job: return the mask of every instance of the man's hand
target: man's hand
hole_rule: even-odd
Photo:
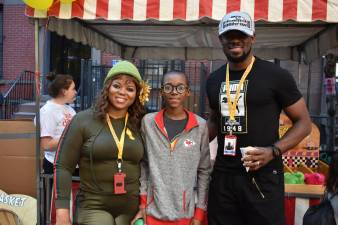
[[[246,152],[246,154],[242,159],[244,168],[245,167],[249,167],[250,172],[251,171],[254,171],[259,169],[267,164],[274,158],[273,155],[272,148],[270,147],[253,147],[255,148],[251,150]]]
[[[201,221],[198,220],[194,218],[191,220],[191,225],[201,225],[202,224]]]

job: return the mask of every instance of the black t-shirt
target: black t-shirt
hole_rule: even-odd
[[[180,120],[176,120],[170,119],[165,113],[164,115],[164,123],[167,133],[168,133],[168,137],[170,141],[174,141],[173,140],[177,135],[183,131],[186,125],[187,121],[188,118],[187,118]]]
[[[233,127],[233,132],[237,137],[236,156],[224,156],[224,136],[228,134],[230,127],[225,124],[229,117],[228,105],[227,101],[225,84],[226,68],[226,64],[211,74],[207,81],[207,91],[210,107],[217,113],[218,135],[217,134],[218,146],[217,155],[214,169],[218,171],[237,173],[246,173],[241,161],[241,154],[239,148],[249,146],[257,146],[261,147],[270,146],[278,140],[279,118],[282,109],[295,103],[302,97],[291,74],[287,71],[270,62],[256,58],[253,67],[246,80],[240,92],[235,117],[239,124]],[[230,71],[230,92],[232,101],[233,101],[239,81],[245,71]],[[262,171],[267,170],[267,171],[276,170],[282,173],[283,167],[281,157],[273,160],[260,170]]]

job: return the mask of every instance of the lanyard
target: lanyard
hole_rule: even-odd
[[[123,130],[121,134],[121,136],[119,140],[114,129],[111,122],[110,118],[108,114],[106,114],[106,120],[108,124],[110,131],[117,146],[118,150],[118,163],[119,171],[121,170],[121,166],[123,151],[124,144],[125,138],[126,129],[127,125],[128,117],[128,115],[129,117],[128,112],[125,117],[125,122]]]
[[[226,95],[227,95],[230,120],[231,121],[235,121],[235,116],[237,103],[239,96],[241,88],[246,78],[250,72],[252,68],[253,64],[255,60],[255,58],[253,55],[251,62],[245,71],[241,78],[237,88],[236,93],[234,100],[234,101],[231,100],[230,89],[230,82],[229,67],[229,63],[227,64],[226,71]]]

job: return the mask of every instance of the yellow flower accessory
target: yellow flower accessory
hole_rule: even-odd
[[[151,89],[151,88],[147,82],[143,81],[140,82],[141,89],[139,97],[140,103],[143,105],[147,102],[149,101],[149,96]]]

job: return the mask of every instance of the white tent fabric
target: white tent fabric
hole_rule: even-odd
[[[184,25],[140,24],[110,23],[102,21],[97,23],[75,20],[63,20],[50,17],[49,22],[48,29],[58,33],[83,44],[87,44],[100,50],[111,53],[115,55],[120,55],[124,58],[161,59],[193,59],[197,60],[206,59],[215,60],[224,58],[217,34],[217,27],[216,23],[204,25]],[[294,54],[294,51],[300,44],[304,52],[308,62],[322,54],[327,50],[338,46],[337,25],[332,25],[328,28],[327,24],[319,23],[311,25],[307,24],[288,23],[284,24],[261,23],[257,23],[256,32],[257,41],[255,45],[255,54],[263,58],[270,59],[274,58],[285,59],[298,59],[298,54]]]
[[[64,36],[77,42],[79,42],[85,45],[89,45],[106,52],[110,52],[116,55],[121,55],[121,48],[119,45],[100,34],[95,32],[91,29],[84,26],[78,21],[72,20],[63,20],[52,18],[48,23],[48,29],[57,33],[62,36]]]
[[[336,25],[328,28],[327,30],[317,37],[313,37],[312,39],[308,41],[304,47],[305,59],[309,60],[310,61],[315,58],[323,55],[326,54],[332,49],[338,48],[338,25]]]

